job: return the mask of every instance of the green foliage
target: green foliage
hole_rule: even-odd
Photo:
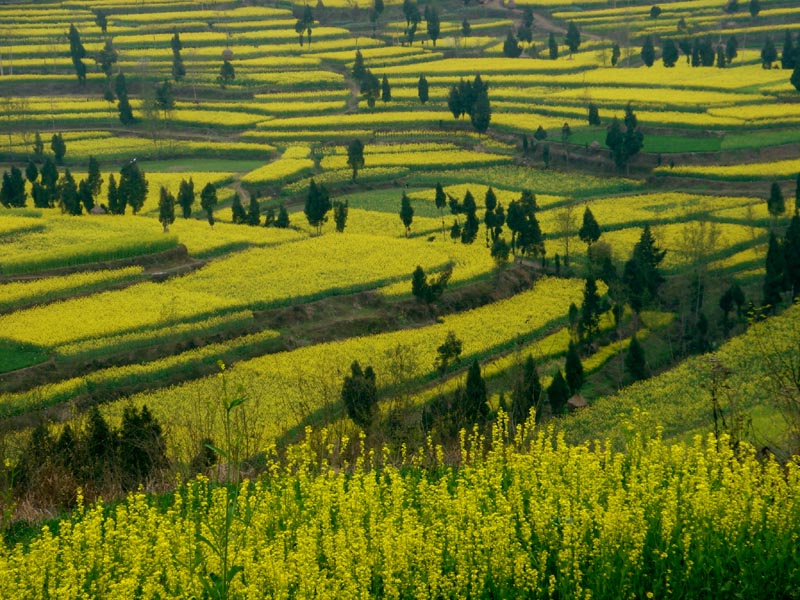
[[[235,70],[233,65],[228,59],[224,59],[217,78],[217,82],[223,90],[235,80]]]
[[[384,73],[381,83],[381,100],[384,102],[388,102],[392,100],[391,91],[391,87],[387,77]]]
[[[81,40],[80,35],[74,24],[70,24],[68,36],[70,47],[70,54],[76,73],[78,80],[81,85],[85,85],[86,75],[86,67],[82,60],[86,56],[86,52]]]
[[[192,213],[192,207],[195,201],[195,195],[193,179],[190,176],[189,180],[182,179],[179,186],[177,201],[182,210],[182,215],[184,219],[190,218]]]
[[[769,214],[774,218],[776,218],[785,212],[785,201],[780,186],[776,181],[771,184],[770,195],[767,201],[767,206]]]
[[[206,184],[201,192],[201,207],[206,213],[209,224],[213,227],[214,223],[214,217],[213,213],[218,201],[216,187],[210,182]]]
[[[464,395],[463,396],[463,411],[466,423],[479,423],[484,421],[489,413],[488,398],[486,384],[482,377],[478,361],[474,360],[470,366],[467,375]]]
[[[639,381],[645,379],[649,376],[644,349],[634,333],[631,339],[624,361],[625,370],[631,377],[635,381]]]
[[[121,71],[117,76],[115,82],[115,89],[118,101],[118,105],[119,117],[122,124],[127,126],[133,124],[136,120],[133,115],[128,96],[126,79],[124,75]]]
[[[244,208],[238,193],[234,193],[231,205],[232,219],[232,223],[237,224],[245,224],[247,221],[247,214]]]
[[[175,219],[175,198],[173,194],[162,185],[160,189],[159,210],[159,222],[162,224],[163,230],[166,234],[169,230],[169,225],[173,223]]]
[[[542,387],[535,362],[532,354],[528,354],[523,365],[518,365],[514,385],[512,391],[512,401],[510,415],[513,425],[519,425],[526,421],[532,410],[537,411],[542,393]],[[538,421],[538,411],[535,417]]]
[[[781,292],[785,290],[786,272],[786,268],[785,255],[779,239],[771,231],[770,235],[765,267],[765,279],[762,287],[763,297],[762,303],[771,312],[775,312],[782,301]]]
[[[567,403],[570,396],[569,392],[569,388],[560,369],[556,373],[547,389],[548,400],[551,406],[552,415],[561,415],[567,412],[568,405]]]
[[[59,205],[63,213],[66,213],[74,216],[82,214],[82,207],[78,193],[77,185],[73,177],[67,168],[58,183],[58,189]]]
[[[407,194],[403,191],[401,199],[401,205],[399,214],[402,222],[405,228],[406,237],[409,237],[411,225],[413,221],[414,209]]]
[[[434,279],[429,282],[425,273],[422,267],[419,264],[412,275],[412,295],[418,300],[429,304],[439,299],[442,295],[452,275],[452,267],[449,267],[442,272]]]
[[[375,373],[370,365],[363,372],[357,360],[351,364],[351,374],[345,377],[341,392],[341,396],[349,417],[362,429],[368,429],[372,423],[377,405],[378,397]]]
[[[118,202],[121,209],[120,214],[124,214],[126,206],[130,206],[135,215],[142,207],[147,196],[148,188],[148,183],[144,174],[140,169],[136,160],[134,159],[125,164],[120,171],[120,178],[118,186]]]
[[[589,246],[598,241],[601,235],[601,230],[599,225],[593,215],[590,209],[587,205],[584,211],[582,225],[578,233],[580,239]]]
[[[348,201],[333,201],[334,220],[336,231],[340,233],[343,232],[346,226],[346,223],[348,216],[349,209]]]
[[[458,339],[453,331],[448,331],[444,343],[437,348],[437,355],[434,366],[440,375],[444,375],[445,373],[452,364],[459,364],[463,346],[462,341]]]
[[[554,33],[550,32],[548,42],[549,59],[553,60],[558,59],[558,45]]]
[[[11,207],[18,208],[26,206],[27,196],[25,188],[25,182],[21,170],[12,165],[10,172],[4,172],[2,179],[2,187],[0,187],[0,204],[8,208]]]
[[[110,79],[113,72],[113,65],[118,61],[118,53],[113,46],[112,40],[109,37],[105,42],[103,49],[99,52],[95,58],[96,62],[100,67],[102,72]]]
[[[348,146],[347,150],[348,156],[347,164],[351,167],[353,173],[352,180],[355,181],[357,177],[358,170],[364,167],[365,162],[364,155],[364,143],[359,139],[354,139]]]
[[[52,137],[50,146],[53,153],[57,165],[63,165],[63,160],[67,150],[66,144],[61,133],[54,133]]]
[[[512,30],[509,30],[503,45],[503,53],[506,58],[516,58],[520,56],[522,52],[522,49]]]
[[[666,254],[666,250],[661,250],[656,244],[649,225],[645,225],[639,240],[634,247],[631,259],[625,263],[623,275],[623,282],[625,286],[629,302],[634,311],[638,313],[645,306],[657,298],[659,289],[664,279],[658,267]]]
[[[100,169],[99,163],[94,156],[90,156],[88,163],[87,181],[92,194],[95,197],[99,196],[102,188],[103,178]]]
[[[565,370],[566,382],[569,389],[570,396],[579,393],[584,381],[584,371],[578,350],[578,346],[573,341],[569,341],[565,364]]]
[[[599,115],[599,111],[597,105],[591,102],[588,107],[588,121],[589,125],[595,126],[599,126],[601,123]]]
[[[423,105],[428,101],[429,97],[429,87],[428,82],[424,74],[420,76],[418,82],[418,97],[420,101]]]
[[[322,227],[327,220],[327,215],[332,207],[329,194],[327,189],[323,184],[317,185],[313,178],[311,179],[305,201],[304,212],[308,221],[309,225],[315,228],[317,235],[321,235]]]
[[[278,215],[275,221],[275,227],[280,228],[288,228],[290,225],[290,218],[287,210],[284,204],[280,204],[279,208]]]
[[[426,22],[426,27],[428,35],[435,49],[436,43],[440,35],[441,30],[439,13],[436,7],[426,3],[424,14]]]
[[[674,67],[678,60],[679,56],[678,48],[673,39],[669,38],[663,42],[662,53],[662,58],[664,66],[669,68]]]
[[[567,32],[565,38],[565,43],[568,47],[571,54],[577,51],[581,43],[580,31],[574,21],[569,21]]]

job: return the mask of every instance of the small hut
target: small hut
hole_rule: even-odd
[[[584,397],[578,393],[569,398],[567,402],[569,411],[572,412],[588,407],[588,404]]]

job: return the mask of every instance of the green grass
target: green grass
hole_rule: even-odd
[[[710,152],[719,152],[722,148],[722,140],[718,137],[699,137],[683,135],[644,134],[644,151],[651,153]],[[582,128],[574,131],[569,141],[575,144],[590,144],[596,140],[605,148],[606,128]]]
[[[48,359],[49,355],[46,349],[30,344],[22,344],[18,342],[0,338],[0,373],[4,373],[23,368],[43,362]]]
[[[721,150],[750,149],[756,149],[764,147],[800,142],[800,129],[796,128],[787,128],[778,130],[767,130],[737,133],[729,133],[725,135],[721,145]]]

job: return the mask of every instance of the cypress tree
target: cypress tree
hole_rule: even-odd
[[[345,377],[341,392],[341,396],[349,417],[362,429],[368,429],[373,420],[378,399],[375,373],[370,365],[363,372],[357,360],[351,364],[351,374]]]
[[[648,378],[648,372],[644,350],[634,333],[631,339],[628,350],[624,360],[625,369],[635,382],[641,380]]]
[[[796,213],[792,218],[787,228],[783,245],[784,251],[786,282],[787,287],[791,292],[793,300],[797,300],[800,295],[800,216]]]
[[[169,232],[169,225],[173,223],[175,219],[175,196],[162,185],[160,189],[159,210],[159,221],[162,225],[164,233]]]
[[[429,97],[429,87],[427,79],[424,75],[420,75],[418,82],[418,95],[420,102],[424,105],[428,101]]]
[[[243,206],[240,198],[238,193],[235,193],[233,197],[231,206],[232,216],[232,222],[235,224],[243,224],[247,222],[247,214]]]
[[[521,425],[528,417],[531,410],[535,410],[538,406],[542,391],[542,387],[539,378],[537,369],[532,355],[528,354],[521,369],[521,376],[519,373],[512,392],[511,418],[514,425]]]
[[[548,397],[553,415],[561,415],[566,413],[568,405],[567,402],[569,398],[569,388],[562,374],[561,370],[558,370],[547,390]]]
[[[256,226],[260,225],[261,221],[261,211],[259,202],[256,194],[252,194],[249,202],[246,221],[248,225],[252,226]]]
[[[474,360],[469,369],[467,375],[464,398],[464,405],[463,409],[465,418],[468,423],[474,423],[483,421],[488,415],[489,411],[487,390],[485,382],[482,377],[478,361]]]
[[[579,355],[577,346],[574,342],[570,341],[568,346],[568,350],[566,355],[565,368],[566,381],[569,389],[570,395],[575,395],[579,392],[584,382],[584,372],[582,363]]]
[[[405,228],[406,237],[409,237],[411,225],[413,221],[414,209],[407,194],[403,191],[401,199],[401,206],[399,214],[402,222]]]
[[[767,307],[770,312],[774,312],[782,300],[781,293],[785,288],[786,273],[785,270],[785,257],[783,249],[775,234],[771,232],[766,260],[766,273],[762,289],[763,293],[763,305]]]
[[[773,182],[771,186],[770,195],[767,201],[768,212],[772,217],[776,218],[785,212],[785,201],[780,187],[777,182]]]
[[[188,181],[184,179],[181,180],[177,200],[178,204],[181,206],[183,219],[187,219],[190,218],[192,213],[192,207],[195,201],[195,195],[193,179],[191,177]]]

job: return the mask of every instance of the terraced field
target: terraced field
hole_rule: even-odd
[[[800,62],[800,9],[791,2],[518,0],[516,3],[332,0],[317,5],[277,2],[269,7],[222,1],[113,0],[0,4],[0,529],[10,540],[0,550],[2,588],[14,597],[668,597],[684,584],[688,594],[728,595],[734,583],[754,598],[769,573],[781,586],[771,597],[797,596],[798,570],[786,540],[796,539],[797,465],[777,466],[795,451],[800,426],[777,400],[780,365],[796,367],[797,307],[792,307],[797,210],[800,209],[800,94],[789,80]],[[48,439],[50,454],[101,421],[122,439],[140,406],[157,422],[166,462],[135,484],[53,479],[55,508],[18,486],[31,485],[32,444]],[[374,372],[378,402],[369,414],[370,426],[347,402],[354,361]],[[178,489],[165,505],[132,495],[114,512],[87,501],[121,498],[141,483],[148,492],[174,487],[176,475],[201,479]],[[482,436],[469,441],[468,396],[475,390],[474,369],[481,368],[486,402],[478,410]],[[635,260],[651,234],[658,275],[638,291]],[[519,409],[528,356],[544,392]],[[40,534],[41,517],[67,507],[77,512]],[[724,556],[749,566],[735,575],[707,557]],[[107,554],[80,545],[101,527]],[[148,566],[135,571],[126,552],[148,553]],[[749,523],[733,511],[708,512],[715,506],[748,506]],[[422,533],[444,540],[441,547],[414,545]],[[772,540],[774,565],[753,549]],[[534,494],[506,477],[540,481]],[[267,469],[273,482],[241,483]],[[268,554],[274,573],[254,575]],[[177,532],[162,525],[168,517],[189,527]],[[483,558],[468,548],[505,547]],[[750,443],[778,460],[758,460]],[[646,45],[653,40],[654,63],[647,67]],[[461,518],[470,535],[451,530]],[[302,517],[320,532],[298,529]]]

